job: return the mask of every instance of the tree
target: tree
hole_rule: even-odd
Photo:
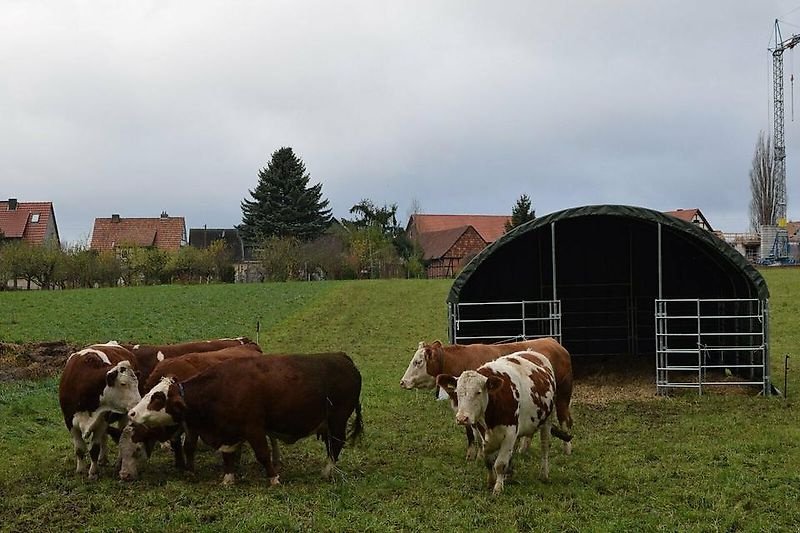
[[[516,227],[530,221],[535,219],[535,210],[531,210],[531,201],[527,194],[524,194],[520,196],[512,210],[511,220],[505,223],[505,231],[507,232]]]
[[[749,174],[751,194],[750,213],[751,228],[758,232],[761,225],[777,225],[777,218],[779,185],[776,178],[773,146],[771,137],[760,131],[758,137]]]
[[[273,153],[269,164],[259,172],[259,182],[255,190],[248,191],[253,200],[245,198],[241,204],[243,215],[242,223],[238,228],[247,244],[255,244],[269,237],[293,237],[303,241],[308,241],[322,234],[330,224],[331,210],[327,208],[328,200],[322,198],[321,183],[308,187],[310,177],[302,160],[296,156],[291,147],[283,147]]]

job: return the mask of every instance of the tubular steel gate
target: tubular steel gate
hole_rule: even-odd
[[[656,342],[656,378],[657,392],[662,394],[673,388],[695,388],[701,395],[705,386],[757,385],[762,387],[762,395],[771,393],[769,361],[768,316],[768,301],[754,299],[656,299],[655,304]]]
[[[532,301],[493,302],[484,302],[448,304],[449,324],[449,335],[452,343],[467,344],[478,342],[491,343],[500,343],[514,340],[552,337],[561,343],[561,300],[542,300]]]

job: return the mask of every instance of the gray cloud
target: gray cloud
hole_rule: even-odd
[[[748,170],[758,130],[770,130],[771,60],[767,49],[773,19],[796,7],[785,2],[669,2],[266,2],[7,2],[0,4],[0,117],[0,197],[54,201],[62,237],[72,241],[88,235],[94,217],[120,212],[123,216],[155,216],[163,210],[186,217],[189,226],[230,226],[240,221],[239,204],[276,148],[294,146],[340,217],[362,197],[399,205],[402,214],[415,198],[427,213],[507,213],[520,193],[529,193],[539,214],[576,205],[599,203],[626,203],[662,209],[701,207],[714,225],[732,232],[747,229]],[[800,219],[800,145],[795,124],[787,118],[789,214]],[[792,52],[786,55],[787,76],[793,68]],[[785,18],[800,25],[800,11]],[[800,28],[786,24],[786,35]]]

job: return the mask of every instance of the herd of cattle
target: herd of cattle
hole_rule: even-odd
[[[70,355],[62,374],[59,389],[60,406],[74,445],[78,473],[87,474],[87,450],[89,454],[88,479],[98,479],[101,464],[108,464],[107,437],[119,443],[118,467],[120,479],[133,481],[158,442],[170,444],[178,468],[193,471],[198,438],[222,454],[225,485],[234,483],[242,443],[248,442],[272,485],[279,484],[280,455],[277,441],[291,443],[314,434],[326,444],[327,458],[322,474],[329,479],[346,441],[353,442],[363,431],[360,397],[362,377],[351,359],[344,353],[263,355],[259,346],[244,337],[165,345],[128,345],[112,342],[92,345]],[[541,477],[549,477],[548,455],[551,435],[563,440],[565,453],[571,453],[571,419],[572,370],[569,352],[551,338],[495,345],[450,345],[420,343],[399,385],[405,389],[439,387],[449,395],[457,423],[466,427],[468,459],[484,456],[493,493],[502,492],[505,478],[511,474],[513,448],[526,449],[537,430],[541,438]],[[551,412],[556,411],[557,425],[551,423]]]

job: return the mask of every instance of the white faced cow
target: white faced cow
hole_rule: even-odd
[[[489,484],[493,486],[494,495],[502,492],[506,475],[511,472],[511,461],[515,443],[518,437],[529,437],[539,430],[541,441],[541,477],[546,480],[549,475],[548,457],[551,425],[550,415],[554,410],[556,383],[553,367],[547,357],[536,352],[526,351],[505,356],[482,366],[476,371],[465,371],[457,378],[444,374],[437,377],[437,384],[446,390],[457,405],[456,421],[462,425],[474,425],[480,432],[484,442],[484,448]]]
[[[88,472],[88,478],[93,481],[99,477],[99,464],[104,458],[109,415],[114,414],[119,417],[122,425],[127,424],[127,411],[140,401],[134,356],[127,350],[115,343],[93,345],[70,355],[62,374],[59,389],[59,401],[66,426],[72,436],[76,458],[76,473],[86,473],[85,457],[87,449],[85,439],[91,438],[90,458],[91,462]]]
[[[569,433],[572,427],[572,420],[570,408],[573,380],[570,353],[553,338],[539,338],[520,342],[498,344],[444,345],[438,340],[431,343],[420,342],[417,350],[412,358],[400,383],[403,389],[412,389],[416,388],[429,389],[436,386],[436,377],[440,374],[447,374],[457,378],[465,371],[478,369],[482,365],[499,357],[521,351],[532,350],[547,357],[553,368],[557,384],[557,395],[555,400],[560,429],[554,429],[554,434],[564,440],[564,450],[568,454],[572,451]],[[467,444],[467,460],[477,457],[477,449],[471,426],[466,426]]]

